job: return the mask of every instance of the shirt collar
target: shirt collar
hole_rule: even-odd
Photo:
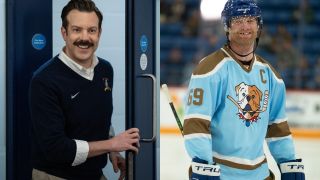
[[[73,60],[62,50],[59,55],[59,59],[70,68],[77,73],[82,76],[88,79],[92,79],[93,74],[95,66],[99,63],[98,59],[96,55],[93,56],[93,61],[90,67],[88,68],[86,68],[79,64]]]

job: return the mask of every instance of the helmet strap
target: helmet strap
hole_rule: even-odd
[[[256,45],[253,50],[253,51],[247,54],[243,55],[236,52],[232,49],[229,43],[228,42],[228,46],[231,51],[241,57],[246,57],[251,54],[254,53],[254,52],[256,48]]]

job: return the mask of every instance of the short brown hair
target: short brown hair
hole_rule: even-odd
[[[67,16],[70,11],[75,9],[80,11],[81,12],[95,12],[98,17],[99,21],[99,29],[101,29],[102,22],[103,18],[103,16],[99,9],[96,7],[95,3],[91,0],[70,0],[68,4],[63,8],[61,15],[62,22],[62,26],[66,29],[67,29],[68,23]]]

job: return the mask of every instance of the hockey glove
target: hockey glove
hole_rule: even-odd
[[[304,166],[301,161],[301,159],[296,159],[298,160],[293,160],[282,163],[279,165],[281,173],[281,180],[305,180],[304,167]]]
[[[214,165],[210,164],[209,165],[207,161],[197,158],[198,157],[194,158],[193,157],[191,165],[192,171],[191,175],[190,180],[220,180],[220,166],[215,164]]]

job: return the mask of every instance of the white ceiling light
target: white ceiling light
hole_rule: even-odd
[[[227,0],[201,0],[200,11],[201,9],[201,15],[204,20],[220,20],[221,16],[221,13]]]

